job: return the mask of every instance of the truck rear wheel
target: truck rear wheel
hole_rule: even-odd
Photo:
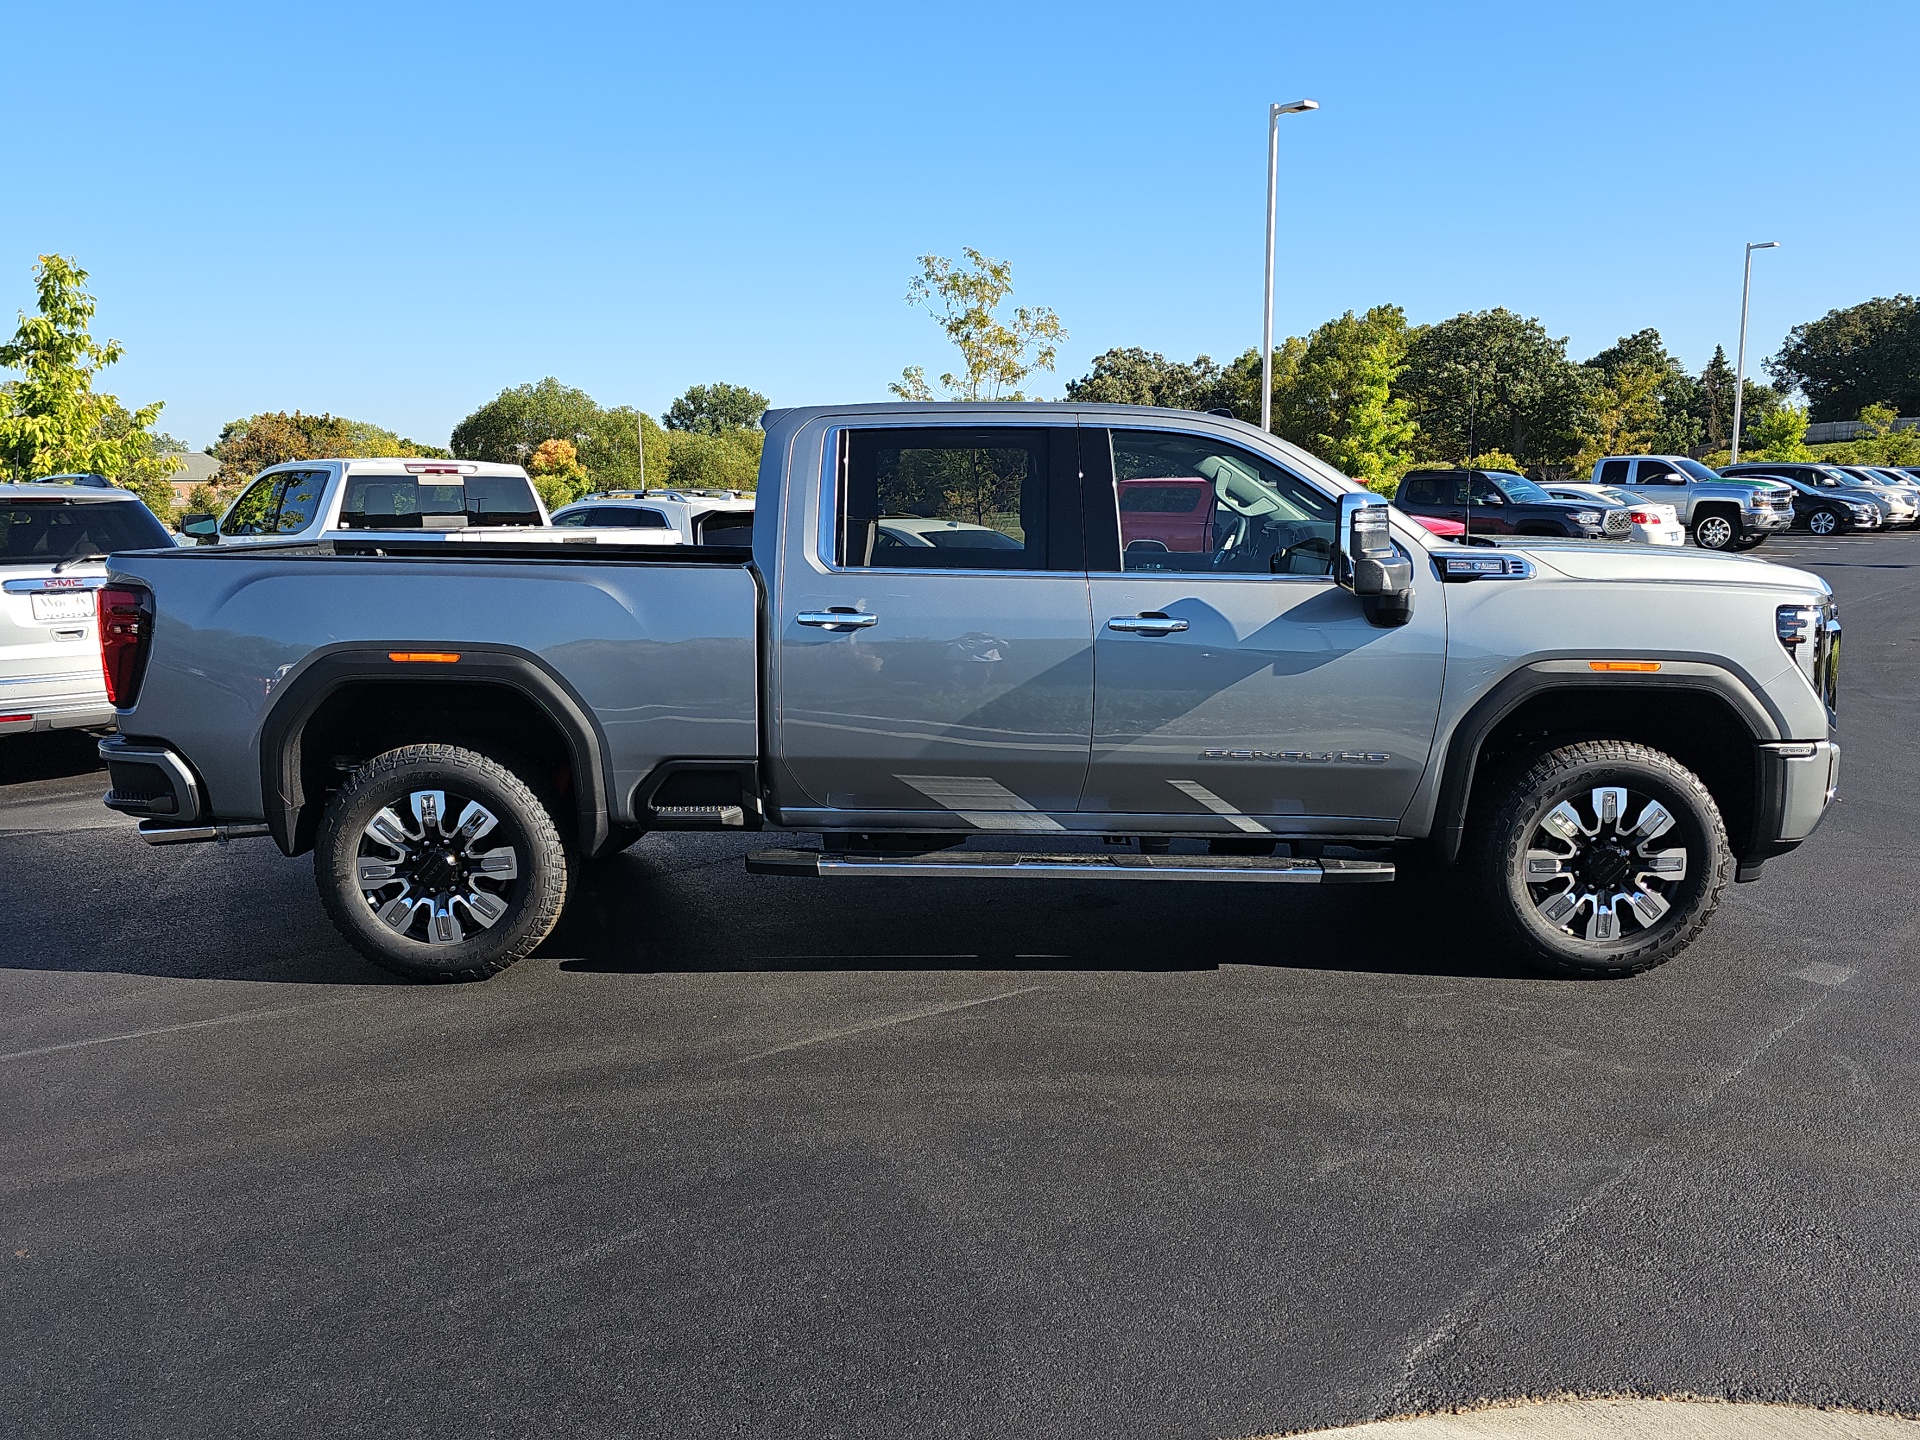
[[[391,750],[362,765],[329,802],[318,830],[315,853],[316,880],[329,917],[345,938],[376,965],[415,980],[479,980],[497,973],[535,949],[556,924],[569,887],[567,857],[552,816],[533,790],[511,770],[482,754],[449,745],[425,744]]]
[[[1537,963],[1566,974],[1601,977],[1635,974],[1665,962],[1693,942],[1712,915],[1731,876],[1731,849],[1719,809],[1700,779],[1670,756],[1640,743],[1594,739],[1554,749],[1495,783],[1470,862],[1482,900],[1510,945]]]

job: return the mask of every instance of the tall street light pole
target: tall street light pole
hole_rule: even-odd
[[[1318,110],[1318,102],[1310,98],[1292,102],[1270,104],[1269,125],[1266,243],[1262,350],[1261,427],[1271,432],[1274,274],[1276,241],[1278,122],[1282,115]]]
[[[1748,242],[1745,248],[1745,263],[1739,339],[1736,369],[1736,384],[1730,453],[1730,464],[1739,462],[1744,382],[1744,356],[1746,340],[1751,279],[1752,254],[1757,249],[1778,248],[1780,242]]]

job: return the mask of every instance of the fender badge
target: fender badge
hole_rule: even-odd
[[[1289,763],[1375,765],[1390,763],[1392,756],[1383,752],[1229,749],[1212,749],[1201,752],[1200,759]]]

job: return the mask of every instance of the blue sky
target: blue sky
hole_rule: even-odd
[[[0,315],[30,303],[33,257],[58,250],[92,270],[102,333],[128,346],[109,387],[130,403],[166,400],[163,428],[200,446],[228,419],[263,409],[331,410],[433,442],[499,388],[548,375],[656,413],[691,382],[752,384],[780,404],[879,399],[903,365],[950,363],[934,324],[902,302],[917,254],[971,245],[1014,262],[1018,300],[1054,306],[1071,334],[1046,395],[1113,344],[1225,358],[1258,342],[1266,103],[1312,95],[1324,109],[1283,121],[1278,329],[1296,334],[1345,309],[1396,301],[1416,322],[1500,304],[1540,318],[1579,358],[1650,324],[1694,367],[1736,336],[1742,242],[1783,241],[1757,259],[1749,369],[1796,323],[1873,295],[1920,290],[1920,190],[1909,182],[1920,10],[1911,0],[1552,3],[774,5],[26,4],[0,0],[0,42],[33,86],[9,108],[9,181],[0,200]]]

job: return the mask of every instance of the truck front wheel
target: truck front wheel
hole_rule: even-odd
[[[1594,739],[1554,749],[1491,785],[1470,863],[1482,901],[1511,947],[1548,968],[1575,975],[1601,977],[1634,974],[1663,963],[1689,945],[1709,921],[1731,876],[1731,850],[1716,801],[1698,777],[1671,757],[1641,743]]]
[[[424,743],[388,751],[361,766],[328,803],[316,837],[315,876],[327,914],[343,936],[374,964],[412,979],[478,980],[499,972],[536,948],[557,922],[569,885],[566,853],[549,810],[521,777],[488,756],[449,745]]]
[[[1731,516],[1721,510],[1709,510],[1697,517],[1693,525],[1693,535],[1696,545],[1701,549],[1721,551],[1731,548],[1739,536],[1738,524]]]

